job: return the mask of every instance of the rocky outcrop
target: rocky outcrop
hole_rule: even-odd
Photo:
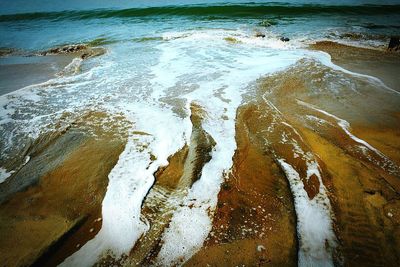
[[[87,46],[82,44],[79,44],[75,45],[68,45],[66,46],[53,48],[49,50],[45,51],[39,54],[46,56],[44,55],[62,54],[75,53],[80,52],[87,49]]]
[[[97,56],[103,55],[106,51],[104,48],[98,47],[91,47],[87,45],[83,44],[75,44],[73,45],[68,45],[60,47],[53,48],[49,50],[42,52],[38,54],[42,56],[52,55],[73,54],[79,55],[80,58],[85,59]]]
[[[388,51],[399,51],[400,49],[400,38],[398,37],[391,37],[389,43],[388,47]]]
[[[7,56],[13,53],[14,51],[14,49],[2,47],[0,47],[0,57]]]

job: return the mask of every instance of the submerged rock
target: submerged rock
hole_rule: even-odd
[[[398,37],[391,37],[389,42],[388,49],[390,51],[396,51],[400,50],[400,38]]]
[[[279,39],[283,42],[287,42],[291,40],[290,39],[286,37],[282,37]]]
[[[1,47],[0,48],[0,57],[7,56],[13,53],[14,51],[15,53],[15,50],[11,48]]]
[[[97,48],[88,48],[81,56],[80,55],[81,59],[85,59],[102,55],[107,51],[105,49],[100,47],[95,47]]]
[[[75,45],[68,45],[66,46],[53,48],[51,49],[40,53],[40,55],[46,56],[47,55],[66,54],[80,52],[89,48],[86,45],[82,44],[77,44]]]
[[[262,33],[256,33],[256,35],[254,36],[264,38],[266,35]]]
[[[105,53],[107,51],[103,48],[99,47],[91,47],[87,45],[83,44],[73,44],[75,45],[70,45],[59,47],[53,48],[49,50],[38,53],[43,56],[51,55],[72,54],[79,54],[80,58],[82,59],[86,59],[92,57],[99,56]]]

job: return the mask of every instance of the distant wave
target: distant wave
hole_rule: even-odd
[[[115,10],[116,9],[99,9],[84,11],[43,12],[37,13],[28,13],[8,15],[0,15],[0,22],[40,20],[82,20],[89,19],[142,17],[161,16],[183,16],[194,17],[211,16],[217,18],[246,17],[259,17],[269,15],[277,15],[296,16],[320,14],[358,14],[362,15],[391,14],[400,14],[400,5],[373,5],[351,6],[345,5],[341,6],[313,5],[295,5],[270,3],[268,4],[214,5],[198,5],[176,6],[151,7],[145,8],[135,8]]]

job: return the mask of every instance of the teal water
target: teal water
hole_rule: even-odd
[[[0,47],[18,48],[29,50],[36,50],[49,48],[57,45],[80,42],[88,42],[98,38],[104,38],[113,41],[124,41],[139,38],[159,36],[164,32],[173,29],[188,30],[202,28],[224,28],[235,29],[239,27],[255,28],[264,25],[271,25],[268,31],[294,38],[301,36],[308,38],[321,38],[337,33],[353,32],[372,35],[376,38],[387,35],[395,35],[400,33],[400,1],[294,1],[290,2],[278,1],[271,2],[263,1],[242,2],[238,1],[156,1],[87,1],[83,4],[77,1],[0,1]]]

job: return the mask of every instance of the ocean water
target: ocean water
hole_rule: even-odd
[[[272,1],[254,1],[248,2],[232,1],[84,1],[34,1],[0,1],[0,47],[18,48],[31,50],[44,49],[62,44],[92,41],[99,38],[108,42],[119,42],[139,40],[140,38],[159,37],[166,32],[212,28],[235,29],[241,28],[252,29],[266,25],[272,25],[266,31],[276,35],[284,35],[293,39],[300,38],[309,39],[325,37],[336,34],[355,33],[374,35],[377,39],[385,34],[398,34],[400,22],[399,1]]]
[[[192,209],[180,209],[173,217],[170,228],[163,237],[164,243],[158,260],[165,265],[173,264],[179,258],[187,259],[199,249],[211,228],[211,221],[206,210],[215,208],[219,187],[225,172],[229,171],[236,146],[235,137],[235,120],[237,108],[243,101],[243,95],[252,93],[258,78],[286,69],[304,59],[312,60],[331,69],[329,54],[305,49],[309,44],[318,40],[331,40],[366,47],[381,48],[387,45],[390,35],[400,35],[400,1],[251,1],[6,1],[0,1],[0,47],[16,49],[26,56],[58,46],[81,43],[104,47],[107,51],[105,55],[74,63],[79,65],[79,72],[52,78],[0,96],[0,182],[3,182],[28,161],[30,156],[23,153],[34,140],[47,133],[57,131],[60,123],[66,126],[88,110],[105,111],[110,114],[122,114],[134,125],[130,131],[130,138],[117,164],[109,175],[109,184],[103,204],[103,227],[94,239],[90,241],[64,262],[64,266],[90,266],[106,250],[112,250],[117,256],[128,252],[148,226],[139,218],[142,201],[154,182],[153,173],[161,166],[168,164],[167,158],[189,142],[192,128],[190,120],[190,103],[196,103],[203,107],[207,115],[202,126],[216,142],[211,161],[205,165],[201,178],[190,190],[184,203],[196,198],[202,204]],[[313,251],[313,247],[325,247],[324,240],[334,243],[334,235],[331,228],[329,199],[322,204],[314,203],[313,209],[321,209],[322,231],[316,245],[302,244],[308,248],[300,260],[300,264],[313,263],[328,266],[332,264],[332,256],[329,251]],[[0,58],[0,68],[10,63],[10,58]],[[281,42],[281,36],[290,38],[290,42]],[[134,135],[137,130],[150,135]],[[184,244],[178,249],[174,246],[178,241]],[[265,34],[264,38],[256,37],[257,33]],[[154,155],[157,160],[152,160],[149,155]]]

